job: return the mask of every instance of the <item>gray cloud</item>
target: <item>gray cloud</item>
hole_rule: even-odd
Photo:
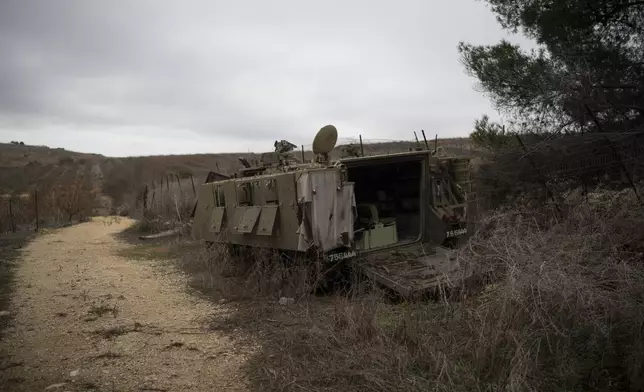
[[[413,130],[421,129],[447,137],[468,135],[475,117],[492,110],[486,99],[472,89],[473,83],[464,73],[455,48],[459,40],[490,44],[505,36],[490,12],[477,0],[338,1],[308,2],[289,0],[277,1],[119,0],[110,2],[79,0],[5,0],[0,3],[0,115],[0,138],[115,155],[253,150],[270,148],[273,140],[285,138],[299,144],[308,144],[317,128],[330,122],[337,125],[342,137],[355,137],[361,132],[365,138],[410,138]]]

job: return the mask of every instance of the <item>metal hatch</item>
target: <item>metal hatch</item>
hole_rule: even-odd
[[[256,234],[261,235],[269,236],[273,235],[273,232],[278,210],[278,205],[267,205],[262,207]]]
[[[213,207],[213,209],[211,215],[211,231],[218,233],[221,231],[221,227],[224,219],[225,211],[225,207]]]
[[[238,207],[238,209],[243,210],[243,213],[237,227],[237,232],[247,234],[252,232],[256,224],[260,214],[262,210],[262,206],[249,206],[247,207]]]

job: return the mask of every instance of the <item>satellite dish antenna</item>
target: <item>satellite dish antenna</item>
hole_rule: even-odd
[[[314,139],[312,148],[315,155],[319,154],[326,155],[330,153],[333,149],[337,143],[338,135],[336,127],[332,125],[326,125],[319,130]]]

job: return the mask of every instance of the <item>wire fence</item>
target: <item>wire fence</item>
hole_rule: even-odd
[[[75,200],[66,199],[64,193],[44,192],[36,190],[16,195],[0,195],[0,234],[9,232],[28,231],[37,231],[41,228],[50,227],[57,227],[77,221],[82,221],[93,214],[93,209],[84,207],[90,204],[95,205],[90,201],[81,199],[81,195]]]
[[[24,230],[26,226],[31,226],[35,227],[39,220],[37,217],[37,203],[32,195],[28,194],[20,195],[3,195],[0,198],[0,233],[13,232],[20,230]]]
[[[520,198],[527,202],[551,202],[556,206],[572,202],[571,197],[584,197],[597,188],[620,190],[628,188],[642,201],[642,197],[638,193],[638,184],[644,180],[644,131],[618,134],[608,134],[594,133],[551,137],[546,140],[532,140],[517,136],[518,146],[494,154],[491,159],[478,167],[474,176],[477,199],[482,209],[492,209],[509,200],[516,200]]]
[[[146,228],[140,231],[148,231],[153,232],[165,230],[172,230],[178,227],[182,227],[189,222],[193,214],[197,199],[199,186],[209,179],[214,179],[218,175],[221,179],[226,177],[213,172],[205,175],[195,175],[189,174],[182,176],[175,174],[169,174],[150,181],[143,185],[143,189],[136,195],[135,210],[135,215],[142,219]]]
[[[98,190],[90,177],[86,175],[79,175],[67,178],[62,178],[53,183],[42,183],[38,188],[19,193],[7,194],[0,194],[0,233],[34,230],[44,227],[55,227],[85,220],[94,214],[99,206]]]

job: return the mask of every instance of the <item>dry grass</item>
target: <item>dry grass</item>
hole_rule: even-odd
[[[482,223],[483,228],[459,255],[461,263],[491,276],[491,281],[480,294],[460,301],[444,298],[428,303],[392,303],[375,289],[354,284],[349,294],[311,295],[311,269],[306,264],[288,263],[270,257],[236,264],[221,248],[184,254],[179,264],[192,275],[192,286],[216,300],[225,297],[232,311],[228,318],[215,320],[212,327],[261,341],[261,351],[246,364],[255,390],[270,391],[563,391],[641,390],[644,386],[644,346],[641,333],[644,322],[644,212],[630,191],[594,194],[587,202],[566,209],[565,216],[556,216],[546,209],[536,211],[523,208],[497,212]],[[295,304],[283,306],[276,303],[280,295],[296,298]]]

